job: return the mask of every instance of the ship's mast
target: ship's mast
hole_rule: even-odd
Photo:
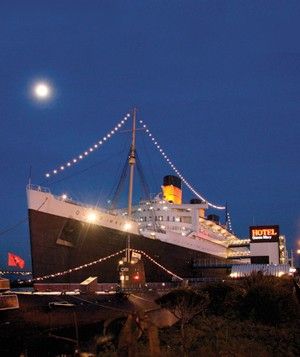
[[[136,139],[136,108],[133,109],[132,132],[132,140],[131,144],[129,160],[130,172],[129,182],[128,201],[128,219],[131,220],[132,210],[132,204],[133,188],[134,172],[134,168],[136,161],[135,155]],[[130,257],[130,233],[128,233],[127,240],[127,249],[126,254],[127,260],[129,263]]]
[[[129,161],[130,171],[129,185],[128,200],[128,215],[129,219],[131,218],[132,210],[132,203],[133,187],[134,171],[134,167],[136,162],[135,155],[136,135],[136,108],[134,108],[133,111],[132,135],[132,141],[130,151]]]

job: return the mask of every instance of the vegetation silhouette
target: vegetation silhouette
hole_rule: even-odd
[[[178,320],[180,324],[181,344],[184,355],[187,355],[186,336],[185,331],[185,327],[188,322],[194,317],[199,314],[203,314],[207,308],[209,300],[208,299],[208,294],[202,291],[197,292],[187,288],[174,290],[159,298],[156,301],[157,304],[173,313]]]

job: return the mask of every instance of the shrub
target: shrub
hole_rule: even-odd
[[[240,306],[241,318],[252,319],[263,323],[276,325],[276,324],[293,320],[299,318],[299,306],[292,292],[291,280],[284,280],[271,276],[265,276],[261,274],[252,274],[250,277],[245,279],[243,283],[246,291],[244,296],[241,301]]]

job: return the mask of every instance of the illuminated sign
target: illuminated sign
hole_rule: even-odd
[[[278,242],[279,240],[279,226],[277,225],[274,225],[270,226],[251,226],[250,229],[250,238],[252,243],[257,242]]]

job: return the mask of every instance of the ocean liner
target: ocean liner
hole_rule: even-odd
[[[134,109],[133,114],[132,139],[129,157],[130,176],[129,181],[128,209],[103,209],[73,201],[65,195],[57,196],[51,193],[48,189],[30,184],[27,187],[27,193],[33,278],[47,282],[57,282],[78,283],[90,276],[97,276],[99,282],[116,282],[120,279],[118,265],[125,261],[135,264],[142,258],[146,280],[150,282],[168,281],[177,276],[186,279],[196,279],[208,276],[216,276],[228,273],[228,267],[235,262],[249,262],[249,242],[238,238],[225,224],[221,224],[217,215],[206,215],[206,211],[209,207],[207,202],[197,198],[193,199],[188,203],[182,203],[182,179],[177,176],[165,176],[161,190],[154,198],[143,200],[137,205],[132,205],[133,179],[136,156],[135,138],[136,130],[136,113]],[[109,256],[111,259],[101,259]]]

